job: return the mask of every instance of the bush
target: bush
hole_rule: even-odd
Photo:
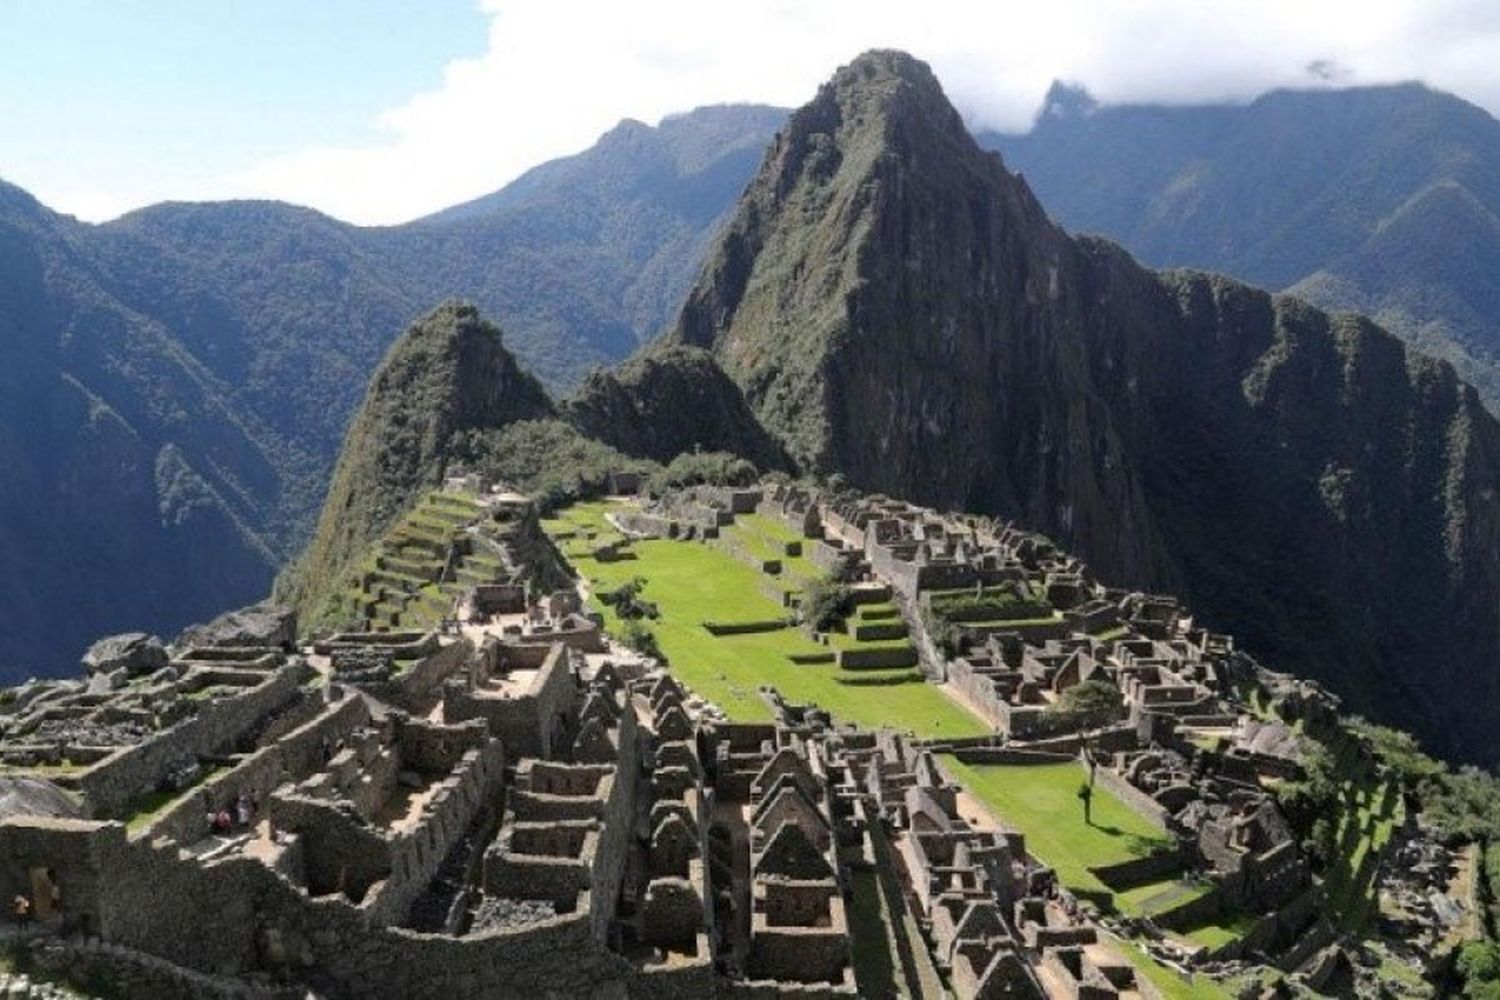
[[[1122,715],[1124,700],[1121,691],[1108,681],[1088,680],[1065,690],[1048,710],[1061,728],[1091,729],[1107,725],[1119,719]]]
[[[853,610],[852,594],[850,588],[838,579],[830,576],[813,582],[804,590],[802,604],[803,619],[808,626],[817,631],[831,631],[839,626]]]
[[[621,619],[627,621],[637,621],[641,619],[656,620],[659,616],[659,609],[654,602],[645,601],[640,595],[645,585],[644,578],[635,577],[611,591],[599,593],[600,600],[613,608]]]
[[[638,619],[632,619],[624,622],[620,639],[625,646],[643,655],[652,657],[666,663],[667,659],[660,649],[655,634]]]
[[[728,452],[690,452],[678,455],[670,464],[650,478],[649,485],[654,492],[696,485],[710,485],[740,487],[751,485],[759,479],[759,471],[753,463]]]
[[[1457,964],[1458,969],[1464,980],[1463,995],[1471,1000],[1500,1000],[1500,943],[1492,940],[1483,940],[1466,943],[1460,952]]]

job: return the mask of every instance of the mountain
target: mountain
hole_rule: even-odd
[[[750,460],[762,471],[783,470],[790,464],[781,446],[761,427],[737,385],[729,379],[707,351],[681,346],[667,346],[627,360],[616,369],[593,372],[564,405],[569,419],[582,433],[607,444],[625,454],[666,464],[680,454],[697,451],[734,453]]]
[[[1418,84],[1325,90],[1271,92],[1245,105],[1174,107],[1144,105],[1100,106],[1085,90],[1058,84],[1050,92],[1033,128],[1024,135],[986,134],[979,139],[1025,176],[1053,217],[1070,229],[1109,235],[1151,266],[1189,266],[1219,271],[1268,288],[1288,290],[1326,308],[1352,309],[1374,316],[1410,342],[1448,361],[1481,392],[1493,413],[1500,410],[1500,312],[1495,309],[1500,273],[1500,122],[1479,107]]]
[[[30,669],[53,667],[69,652],[75,661],[90,637],[143,621],[158,627],[206,617],[261,594],[278,559],[256,531],[259,498],[275,494],[277,474],[265,431],[226,406],[228,387],[159,321],[136,310],[113,291],[74,223],[53,214],[16,189],[0,185],[0,377],[0,602],[0,662],[16,670],[0,676],[17,679]]]
[[[438,486],[467,434],[520,421],[544,419],[555,415],[552,402],[538,380],[521,370],[496,327],[480,319],[477,309],[470,304],[446,303],[411,326],[393,346],[371,380],[366,396],[350,427],[313,542],[281,595],[305,612],[316,609],[309,593],[321,597],[346,569],[350,559],[381,536],[422,489]]]
[[[592,366],[620,359],[670,321],[723,214],[729,209],[785,113],[755,106],[721,106],[668,118],[657,127],[624,122],[583,154],[539,166],[492,196],[404,226],[359,229],[306,209],[270,202],[163,204],[96,227],[50,211],[20,190],[0,183],[0,391],[0,455],[7,473],[0,490],[0,596],[11,610],[0,628],[0,681],[73,670],[84,647],[101,633],[140,626],[165,633],[264,594],[276,570],[308,537],[359,393],[399,330],[446,298],[467,297],[501,320],[524,364],[556,389],[575,384]]]
[[[1450,366],[1417,353],[1367,320],[1338,316],[1222,278],[1188,271],[1153,273],[1104,240],[1071,238],[1049,220],[1026,183],[973,140],[926,65],[898,52],[872,52],[841,69],[778,135],[665,341],[710,350],[802,470],[845,475],[851,484],[936,506],[1003,514],[1058,538],[1118,585],[1180,589],[1210,627],[1231,631],[1267,663],[1331,682],[1352,709],[1399,721],[1453,756],[1493,761],[1491,706],[1500,692],[1500,427]]]

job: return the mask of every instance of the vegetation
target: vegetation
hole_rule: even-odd
[[[769,578],[710,544],[664,540],[631,542],[628,558],[604,562],[591,555],[596,542],[581,536],[608,529],[602,519],[604,504],[586,504],[564,509],[544,524],[597,596],[639,578],[638,599],[651,602],[659,612],[648,628],[675,673],[696,692],[720,705],[732,718],[753,721],[770,719],[770,710],[758,692],[761,685],[773,686],[791,701],[815,703],[840,718],[870,727],[893,726],[925,736],[976,736],[990,731],[987,725],[909,669],[842,671],[834,661],[837,649],[883,644],[861,643],[845,634],[833,638],[839,645],[816,645],[798,628],[784,626],[733,635],[714,635],[702,626],[704,622],[775,622],[785,618],[785,609],[765,594],[761,587]],[[609,628],[621,635],[629,623],[601,599],[595,601]]]
[[[1123,693],[1109,681],[1090,679],[1065,690],[1048,710],[1048,714],[1056,721],[1058,728],[1073,729],[1090,729],[1104,726],[1121,718],[1124,705]]]
[[[852,593],[848,585],[833,577],[824,577],[814,581],[803,590],[802,611],[804,622],[814,630],[824,632],[832,631],[840,626],[853,610]]]
[[[1026,834],[1028,851],[1055,869],[1062,884],[1097,903],[1108,903],[1115,895],[1088,869],[1141,857],[1172,844],[1167,832],[1131,809],[1101,785],[1093,788],[1090,819],[1086,821],[1076,799],[1085,771],[1075,762],[1037,765],[967,765],[948,755],[942,760],[967,789],[982,800],[999,819]],[[1130,911],[1135,903],[1163,891],[1162,883],[1133,892],[1120,908]]]
[[[625,468],[652,470],[655,464],[625,457],[608,446],[587,437],[561,419],[522,420],[500,428],[470,432],[459,453],[466,465],[483,473],[487,478],[506,483],[535,498],[542,512],[555,510],[575,501],[602,496],[609,475]]]
[[[754,464],[734,454],[721,452],[685,452],[675,457],[662,470],[651,477],[650,488],[656,492],[696,485],[747,486],[759,479],[759,471]]]

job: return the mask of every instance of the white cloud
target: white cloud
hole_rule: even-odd
[[[1184,103],[1247,98],[1273,86],[1317,84],[1311,64],[1336,67],[1335,83],[1350,84],[1420,78],[1500,111],[1500,5],[1490,0],[1215,0],[987,0],[818,0],[745,0],[735,5],[694,0],[484,0],[491,22],[486,54],[449,64],[440,87],[386,111],[378,120],[380,140],[367,145],[312,148],[283,155],[223,179],[221,195],[271,197],[308,204],[350,221],[381,223],[405,220],[495,189],[537,162],[584,148],[623,116],[656,122],[664,114],[718,101],[756,101],[792,106],[805,101],[838,64],[873,46],[902,46],[932,64],[955,101],[975,125],[1019,129],[1028,123],[1051,79],[1080,81],[1104,101],[1154,100]]]

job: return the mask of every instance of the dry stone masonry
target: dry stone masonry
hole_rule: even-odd
[[[1332,716],[1337,706],[1318,688],[1265,672],[1166,597],[1113,590],[1046,540],[994,520],[947,516],[896,501],[767,483],[747,490],[699,487],[637,502],[611,516],[626,535],[717,545],[722,529],[748,513],[776,519],[800,539],[795,553],[898,614],[870,620],[882,637],[910,638],[906,661],[991,728],[990,736],[938,742],[840,724],[825,710],[765,692],[773,723],[732,722],[655,660],[618,646],[580,599],[556,550],[536,542],[506,547],[503,569],[467,580],[444,613],[416,628],[385,612],[363,614],[364,630],[300,637],[290,614],[262,605],[187,631],[170,646],[139,633],[100,641],[85,659],[86,680],[24,684],[0,700],[0,897],[27,899],[31,919],[13,932],[51,955],[67,954],[168,995],[377,997],[854,997],[862,992],[856,956],[873,948],[890,954],[894,989],[910,996],[1093,998],[1159,996],[1119,937],[1132,936],[1164,964],[1224,974],[1256,963],[1315,969],[1329,963],[1321,888],[1266,783],[1301,775],[1299,730],[1245,702],[1247,689],[1278,700],[1285,718]],[[1067,762],[1166,832],[1167,848],[1092,872],[1115,893],[1174,877],[1203,886],[1184,903],[1129,921],[1071,892],[944,762],[946,753],[971,765]],[[448,536],[479,545],[497,523],[536,525],[529,501],[458,476],[434,509],[471,512]],[[1412,910],[1455,917],[1440,888],[1452,861],[1411,836],[1384,884]],[[1229,912],[1249,915],[1249,931],[1220,949],[1188,948],[1177,931]],[[1104,714],[1074,711],[1082,690],[1113,692]],[[854,915],[875,907],[884,941]],[[769,578],[781,567],[739,552]],[[794,619],[798,595],[781,589]]]

